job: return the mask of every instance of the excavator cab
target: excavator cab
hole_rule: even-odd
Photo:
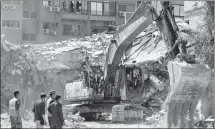
[[[64,95],[64,99],[71,102],[81,102],[85,101],[87,102],[97,100],[103,100],[104,96],[104,94],[102,82],[102,76],[100,72],[98,72],[98,69],[100,68],[95,68],[92,66],[93,71],[88,73],[86,78],[84,75],[84,73],[82,70],[80,74],[79,73],[79,78],[70,83],[67,83],[65,87]]]
[[[139,91],[141,87],[141,73],[139,68],[135,67],[126,67],[126,77],[125,75],[126,81],[127,91],[132,94],[138,94]]]
[[[133,120],[141,120],[146,112],[145,108],[143,107],[139,104],[142,99],[142,93],[143,89],[142,82],[142,76],[140,67],[136,64],[131,64],[133,65],[121,65],[119,69],[117,71],[116,77],[118,80],[116,79],[115,84],[118,89],[117,91],[119,91],[116,95],[120,96],[121,103],[118,105],[114,105],[112,108],[112,122],[123,122]]]
[[[142,83],[142,76],[140,67],[136,64],[134,65],[121,65],[117,70],[116,74],[115,81],[114,85],[111,85],[107,88],[106,93],[107,93],[106,96],[107,97],[117,98],[123,101],[130,101],[134,98],[132,96],[142,95],[142,88],[143,90]]]

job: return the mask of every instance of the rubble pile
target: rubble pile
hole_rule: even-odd
[[[1,37],[1,85],[3,97],[1,97],[2,105],[7,107],[8,105],[9,98],[13,97],[12,91],[16,90],[16,89],[20,90],[22,98],[21,100],[23,104],[22,107],[30,111],[32,110],[33,102],[38,99],[38,95],[42,92],[47,93],[52,89],[56,91],[63,96],[64,92],[64,87],[66,83],[75,80],[79,76],[81,64],[86,55],[90,57],[90,62],[94,65],[99,66],[103,65],[106,48],[112,36],[113,35],[109,35],[101,33],[96,35],[88,36],[80,38],[66,40],[66,41],[46,43],[47,44],[31,44],[27,43],[23,44],[11,43],[6,40],[3,34]]]
[[[32,106],[32,101],[38,99],[38,95],[42,92],[48,93],[51,89],[55,90],[63,96],[64,94],[64,88],[65,84],[76,79],[79,75],[81,62],[82,62],[85,56],[89,56],[92,65],[103,66],[105,62],[106,49],[113,35],[109,35],[101,33],[101,34],[66,40],[66,41],[46,43],[47,44],[15,44],[7,42],[7,40],[1,37],[1,81],[1,87],[3,92],[2,102],[2,106],[7,107],[8,98],[11,98],[13,90],[18,89],[21,91],[22,101],[24,103],[22,109],[31,110]],[[169,79],[167,69],[166,67],[169,60],[166,54],[168,51],[167,47],[163,41],[160,34],[155,26],[150,26],[147,31],[144,32],[139,35],[125,52],[124,64],[131,64],[134,62],[141,65],[142,74],[148,76],[144,82],[146,96],[133,96],[137,99],[138,103],[145,97],[150,100],[149,105],[149,109],[146,120],[148,124],[156,123],[158,121],[162,121],[165,116],[162,109],[159,108],[166,99],[169,89]],[[187,24],[181,21],[177,22],[180,31],[180,35],[188,41],[187,47],[192,45],[196,42],[193,38],[196,32],[190,28]],[[67,125],[67,127],[82,127],[74,122],[80,123],[83,120],[78,115],[73,118],[67,118],[66,123],[71,123],[71,125]],[[36,124],[31,120],[24,120],[23,124],[25,128],[31,128]],[[1,121],[1,125],[6,125],[5,128],[10,126],[8,116],[4,115]],[[192,53],[194,48],[190,46],[187,52]],[[207,105],[209,101],[204,101],[203,105]],[[204,108],[204,112],[209,108]],[[212,88],[212,84],[211,86],[208,88]]]
[[[168,55],[168,47],[162,39],[161,34],[156,26],[157,25],[150,25],[149,27],[137,36],[133,42],[127,49],[125,53],[124,64],[127,65],[132,65],[134,61],[136,63],[134,64],[139,64],[141,69],[142,75],[144,75],[144,82],[143,82],[145,98],[151,101],[148,105],[155,106],[155,107],[162,104],[166,99],[167,95],[169,91],[169,74],[166,67],[169,60],[171,60]],[[181,20],[180,19],[177,23],[179,30],[180,37],[187,40],[188,42],[187,46],[189,46],[195,43],[194,37],[197,32],[191,28],[188,24]],[[189,48],[188,52],[189,51],[193,51],[193,48]]]
[[[161,35],[156,27],[157,26],[149,26],[146,31],[141,33],[134,41],[129,47],[126,51],[125,54],[124,64],[131,65],[132,65],[134,61],[136,63],[140,65],[141,69],[143,75],[147,75],[147,76],[144,82],[145,92],[146,96],[145,96],[148,100],[149,102],[144,105],[150,107],[151,105],[153,111],[149,110],[147,115],[147,119],[148,123],[152,123],[158,120],[156,115],[159,110],[161,110],[157,108],[163,103],[163,109],[165,109],[165,102],[166,98],[168,95],[170,86],[169,85],[169,77],[167,69],[167,64],[169,60],[173,60],[168,55],[168,49],[161,37]],[[177,24],[179,28],[179,34],[181,38],[187,40],[187,51],[190,55],[195,53],[195,45],[196,41],[195,36],[198,32],[199,31],[194,30],[186,23],[182,21],[177,21]],[[208,116],[208,108],[209,110],[214,111],[206,105],[213,105],[209,102],[213,103],[211,99],[206,99],[204,96],[202,100],[203,101],[202,110],[204,110],[204,116]],[[209,85],[207,90],[207,92],[211,91],[213,90],[208,90],[209,89],[211,89]],[[206,96],[210,98],[208,94],[209,93],[205,93]]]
[[[22,110],[22,114],[23,118],[29,118],[29,111],[31,114],[32,107],[35,100],[39,98],[39,94],[43,92],[47,93],[52,89],[56,91],[63,96],[64,87],[67,82],[75,80],[78,76],[80,71],[80,66],[85,56],[89,56],[91,61],[92,65],[100,66],[103,65],[104,61],[105,50],[112,35],[102,34],[95,35],[79,38],[66,40],[66,41],[46,43],[47,44],[27,44],[29,43],[21,44],[11,43],[6,40],[3,34],[1,37],[1,63],[2,61],[1,70],[1,91],[2,89],[1,96],[1,106],[3,106],[5,110],[3,111],[7,112],[8,103],[9,99],[13,97],[13,91],[17,89],[21,91]],[[24,120],[23,126],[27,128],[35,127],[35,123],[31,120]],[[9,120],[5,118],[1,121],[3,122],[2,127],[9,127],[10,125]],[[74,122],[71,123],[71,119],[65,120],[72,124],[67,127],[78,127],[79,125],[76,126]]]

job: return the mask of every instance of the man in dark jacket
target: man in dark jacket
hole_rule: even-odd
[[[41,99],[36,101],[34,105],[34,107],[32,111],[34,112],[34,120],[36,124],[36,128],[43,128],[44,125],[46,125],[45,114],[45,106],[46,94],[42,93],[40,96]]]
[[[61,129],[64,124],[65,126],[64,117],[63,119],[62,105],[60,99],[61,101],[61,97],[60,95],[56,95],[55,100],[56,101],[52,103],[48,108],[48,110],[52,115],[51,124],[52,122],[51,127],[52,128],[57,129]]]
[[[49,106],[50,104],[51,106],[51,102],[52,104],[55,100],[56,95],[56,91],[52,90],[50,93],[50,97],[47,101],[47,110]],[[51,128],[51,115],[48,110],[48,119],[49,125]]]

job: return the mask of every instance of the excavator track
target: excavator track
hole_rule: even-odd
[[[102,114],[104,113],[111,112],[111,108],[112,108],[114,104],[70,104],[72,105],[67,105],[65,109],[64,107],[64,111],[63,109],[66,118],[68,118],[75,115],[77,112],[81,117],[85,118],[86,121],[99,120],[100,120],[104,119]]]
[[[146,110],[142,107],[140,105],[132,104],[120,104],[122,105],[117,105],[113,106],[112,111],[112,122],[115,123],[124,123],[130,121],[139,120],[143,119],[143,117],[146,112]]]

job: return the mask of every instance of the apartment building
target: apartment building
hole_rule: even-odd
[[[125,16],[121,16],[121,14],[117,12],[118,7],[118,3],[114,1],[100,1],[102,2],[86,1],[34,1],[25,0],[21,1],[1,1],[1,8],[2,14],[1,18],[2,22],[1,28],[6,37],[12,42],[22,42],[43,43],[62,40],[74,37],[87,35],[90,33],[96,33],[101,32],[108,28],[109,25],[113,25],[124,24],[125,20]],[[118,8],[122,11],[127,11],[134,12],[136,9],[130,10],[130,6],[135,7],[135,1],[134,5],[128,4],[128,5],[120,3]],[[128,15],[126,17],[128,20]]]
[[[103,1],[99,2],[89,1],[64,1],[60,0],[50,1],[22,0],[24,1],[1,1],[1,8],[2,14],[1,18],[2,22],[1,28],[6,37],[12,42],[19,42],[40,43],[44,43],[63,40],[73,37],[88,35],[91,33],[96,33],[101,32],[107,29],[109,25],[121,25],[125,23],[130,17],[136,9],[138,5],[138,2],[129,0],[127,1]],[[179,16],[179,17],[183,16],[183,1],[181,4],[180,2],[175,4],[175,15]]]
[[[135,1],[129,0],[131,1],[117,1],[117,12],[118,10],[117,14],[118,12],[117,17],[117,25],[121,25],[125,24],[133,13],[134,13],[138,6],[138,3]]]
[[[24,4],[20,1],[1,1],[1,31],[4,35],[5,33],[6,38],[10,39],[12,41],[22,41],[22,24],[21,26],[23,15],[23,8],[22,4]]]

